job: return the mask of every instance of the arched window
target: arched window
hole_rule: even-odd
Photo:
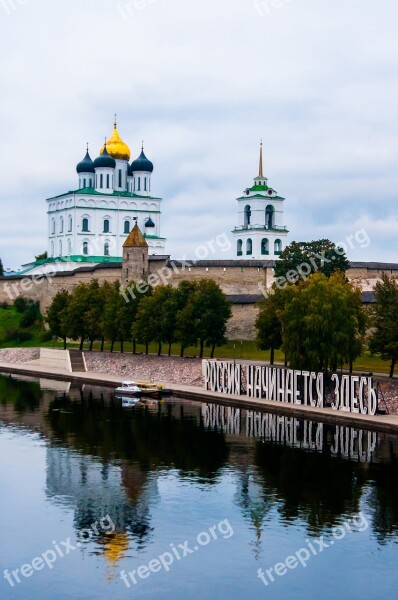
[[[109,219],[105,219],[103,225],[103,232],[105,233],[109,233],[110,231],[110,223]]]
[[[100,174],[100,187],[102,190],[103,186],[103,174]]]
[[[274,243],[274,251],[275,255],[280,255],[282,251],[282,243],[280,239],[276,239]]]
[[[72,253],[72,246],[71,241],[72,240],[68,239],[68,255],[71,255]]]
[[[267,238],[263,238],[261,242],[261,254],[264,255],[268,255],[269,253],[269,241]]]
[[[86,178],[84,178],[83,181],[83,188],[86,188]]]
[[[63,252],[62,242],[60,239],[59,244],[59,256],[62,256]]]
[[[144,181],[144,190],[147,191],[147,179],[145,176]]]
[[[71,232],[72,230],[72,217],[73,216],[69,215],[68,220],[68,232]]]
[[[250,226],[251,218],[251,207],[248,205],[247,205],[244,210],[244,225],[246,228],[249,224]]]
[[[83,218],[82,221],[82,231],[84,232],[88,232],[89,230],[89,222],[88,218]]]
[[[51,257],[55,256],[54,255],[54,242],[51,242]]]
[[[237,255],[240,256],[242,255],[242,241],[240,238],[237,242]]]
[[[130,223],[127,219],[125,222],[124,220],[124,232],[125,234],[129,234],[130,232]]]
[[[133,179],[133,189],[135,192],[136,188],[136,185],[135,176]]]
[[[138,191],[140,191],[141,185],[141,180],[139,176],[138,178]]]
[[[274,208],[271,204],[266,207],[266,217],[265,222],[266,226],[269,230],[273,228],[275,223],[274,220]]]
[[[111,175],[107,174],[106,179],[106,186],[108,190],[110,187],[110,176]]]
[[[246,243],[246,254],[248,255],[252,255],[252,240],[249,238]]]
[[[52,218],[51,223],[51,234],[54,235],[55,233],[55,220],[56,219]]]
[[[118,186],[121,187],[122,187],[122,171],[120,168],[118,171]]]
[[[83,244],[83,255],[88,255],[89,253],[89,246],[87,241],[84,241]]]
[[[63,217],[61,215],[59,223],[59,232],[62,233],[63,233],[64,225]]]
[[[105,242],[104,247],[104,256],[109,256],[109,242]]]

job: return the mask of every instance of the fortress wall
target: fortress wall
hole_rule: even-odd
[[[259,285],[270,286],[273,279],[273,269],[250,267],[191,267],[174,272],[170,282],[173,286],[177,286],[182,280],[199,281],[207,278],[215,280],[227,295],[240,294],[260,294],[261,292]]]

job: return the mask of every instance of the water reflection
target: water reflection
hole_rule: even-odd
[[[365,497],[371,512],[373,530],[381,544],[398,534],[398,505],[397,482],[398,440],[396,436],[210,404],[170,401],[124,409],[109,390],[42,381],[43,391],[38,382],[0,376],[0,421],[38,431],[47,439],[46,476],[46,494],[51,503],[73,509],[76,533],[88,527],[101,516],[110,514],[116,526],[113,536],[98,534],[94,540],[109,563],[115,566],[126,556],[133,555],[148,546],[154,536],[153,511],[160,499],[159,478],[175,471],[179,482],[193,483],[209,489],[220,484],[226,473],[232,473],[235,490],[233,501],[254,533],[254,552],[258,555],[267,523],[276,516],[285,526],[299,521],[305,523],[310,534],[318,535],[339,523],[348,515],[359,511]]]

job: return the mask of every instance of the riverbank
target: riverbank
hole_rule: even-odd
[[[393,433],[398,433],[397,381],[380,381],[390,414],[373,416],[339,412],[331,409],[322,409],[309,406],[278,403],[267,400],[257,400],[240,396],[227,395],[204,390],[201,361],[197,359],[187,359],[139,355],[114,355],[107,353],[85,353],[88,372],[70,372],[58,369],[40,367],[36,363],[28,364],[39,356],[31,349],[13,349],[11,350],[0,350],[0,372],[26,375],[63,380],[85,384],[115,387],[121,383],[122,379],[130,378],[138,380],[145,379],[159,382],[172,389],[175,397],[270,412],[287,416],[301,418]],[[14,362],[10,362],[10,358],[14,358]]]

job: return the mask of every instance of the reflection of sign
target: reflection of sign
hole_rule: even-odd
[[[370,462],[377,445],[377,432],[367,431],[349,427],[337,426],[273,414],[213,404],[202,404],[202,414],[205,427],[222,431],[227,434],[242,435],[262,439],[267,442],[309,451],[322,452],[327,451],[334,456],[339,456],[362,462]]]
[[[325,389],[324,374],[301,370],[293,370],[274,367],[236,364],[231,362],[204,361],[205,389],[231,395],[245,395],[249,398],[259,399],[263,398],[272,401],[323,408],[325,404]],[[337,411],[374,415],[377,410],[377,395],[372,377],[364,377],[344,375],[339,377],[335,374],[331,376],[332,389],[331,408]]]

